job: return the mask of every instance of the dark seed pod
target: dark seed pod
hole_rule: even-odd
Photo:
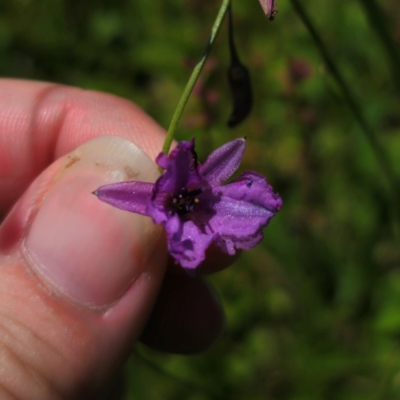
[[[243,121],[251,111],[252,105],[252,92],[250,76],[248,69],[241,63],[236,50],[233,37],[233,28],[231,7],[230,5],[228,14],[229,24],[229,46],[231,57],[231,61],[228,73],[228,78],[233,100],[233,109],[230,117],[227,123],[229,127],[233,128]]]
[[[252,93],[250,76],[247,68],[243,66],[239,61],[235,63],[231,63],[228,73],[229,82],[233,99],[233,110],[229,118],[228,123],[228,127],[234,127],[244,120],[250,112],[252,107]]]

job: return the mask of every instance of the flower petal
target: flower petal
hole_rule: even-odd
[[[205,234],[190,220],[182,221],[180,217],[176,214],[167,220],[163,225],[167,233],[169,253],[173,256],[175,260],[179,262],[181,266],[188,269],[192,269],[198,266],[205,258],[205,252],[213,239],[213,235]]]
[[[210,186],[211,187],[218,186],[228,179],[236,171],[240,164],[243,157],[246,146],[246,142],[244,138],[239,138],[225,144],[211,153],[204,163],[199,168],[200,173]]]
[[[147,212],[147,208],[150,200],[154,185],[153,183],[131,181],[133,182],[120,182],[102,186],[93,192],[100,200],[120,209],[144,215],[149,215]]]
[[[194,150],[194,138],[189,142],[183,141],[178,144],[176,148],[172,150],[168,157],[162,153],[157,157],[156,162],[160,167],[165,169],[165,171],[157,181],[155,192],[168,192],[171,196],[178,195],[183,188],[189,189],[192,186],[199,187],[201,180],[198,171],[197,156]]]
[[[215,188],[217,192],[221,188],[225,195],[229,194],[230,197],[236,199],[246,201],[250,203],[260,205],[272,212],[275,213],[282,207],[282,200],[279,195],[273,192],[273,188],[269,184],[264,176],[253,171],[245,171],[245,172],[228,184],[219,188]]]
[[[249,170],[229,184],[213,188],[202,193],[199,197],[199,202],[193,214],[193,218],[199,226],[203,226],[205,233],[214,234],[216,243],[227,253],[234,254],[235,248],[250,249],[260,242],[263,236],[262,231],[281,206],[282,202],[279,196],[273,192],[272,188],[263,176]]]

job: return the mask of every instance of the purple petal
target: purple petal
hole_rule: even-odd
[[[282,207],[282,200],[279,195],[273,192],[273,188],[268,183],[264,176],[253,171],[245,171],[245,172],[228,184],[222,187],[225,192],[225,196],[229,192],[229,196],[236,199],[246,201],[254,204],[258,204],[275,213]]]
[[[169,158],[168,157],[165,153],[161,152],[157,157],[156,159],[156,163],[159,167],[165,169],[163,170],[168,169],[169,162]]]
[[[93,192],[100,200],[120,209],[144,215],[148,215],[147,211],[154,185],[153,183],[143,182],[134,182],[121,182],[102,186]]]
[[[156,184],[155,193],[166,192],[173,196],[178,194],[184,188],[190,190],[191,186],[199,187],[201,180],[198,171],[197,156],[194,150],[194,139],[190,142],[181,141],[175,149],[171,151],[168,157],[162,153],[157,157],[156,162],[160,167],[166,170],[157,181]]]
[[[202,193],[199,197],[198,206],[193,214],[193,220],[197,221],[198,225],[203,227],[205,233],[214,234],[217,243],[226,253],[235,254],[235,248],[250,249],[260,242],[263,236],[262,231],[281,206],[282,202],[279,196],[274,193],[271,187],[263,176],[254,172],[248,171],[232,182],[224,186],[215,187]]]
[[[172,206],[169,207],[168,205],[171,201],[170,196],[166,193],[155,193],[155,195],[153,190],[153,197],[149,204],[147,209],[148,213],[152,218],[155,224],[165,224],[171,216],[175,215],[176,213],[172,208]]]
[[[236,171],[240,164],[244,154],[246,146],[246,142],[244,138],[240,138],[227,143],[217,149],[209,155],[204,164],[199,167],[200,174],[208,183],[211,187],[218,186],[227,180]]]
[[[169,253],[179,262],[181,266],[188,269],[192,269],[198,266],[205,258],[205,252],[213,239],[213,235],[204,234],[191,220],[183,221],[177,214],[167,220],[163,225],[167,233]]]

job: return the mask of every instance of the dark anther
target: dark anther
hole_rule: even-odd
[[[180,193],[172,199],[172,204],[179,216],[180,215],[184,215],[193,211],[194,205],[200,201],[196,197],[203,191],[200,189],[196,189],[189,192],[186,188],[182,188]]]

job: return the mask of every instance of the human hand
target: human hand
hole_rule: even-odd
[[[95,398],[113,379],[138,339],[159,350],[183,353],[199,352],[209,347],[222,332],[224,323],[223,312],[213,291],[201,278],[188,278],[169,263],[162,229],[151,222],[150,218],[124,212],[99,201],[91,192],[104,184],[130,179],[154,181],[158,174],[154,159],[162,147],[164,130],[132,103],[110,95],[44,83],[2,79],[0,84],[0,211],[3,221],[0,230],[0,399],[15,399]],[[204,272],[211,272],[229,265],[233,259],[211,250],[213,254],[199,269]]]

